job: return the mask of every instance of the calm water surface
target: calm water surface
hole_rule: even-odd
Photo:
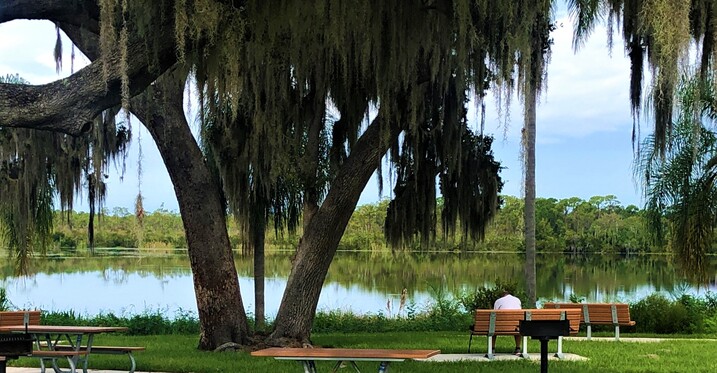
[[[73,310],[78,313],[92,315],[104,312],[129,315],[150,311],[160,311],[171,317],[179,312],[196,312],[191,272],[184,253],[161,255],[124,251],[122,255],[74,256],[33,259],[30,276],[15,277],[10,263],[0,267],[0,283],[7,291],[10,299],[16,307],[61,311]],[[416,254],[338,253],[330,269],[319,302],[319,309],[350,311],[361,314],[372,313],[396,314],[402,289],[408,289],[408,301],[417,311],[427,306],[440,294],[457,294],[499,281],[522,283],[522,254]],[[539,300],[568,300],[572,293],[592,301],[634,301],[654,292],[661,292],[667,295],[688,292],[699,295],[717,289],[715,275],[709,285],[697,286],[687,284],[667,256],[604,257],[604,256],[572,258],[561,255],[542,255],[537,259]],[[290,254],[274,253],[267,256],[266,273],[266,309],[269,316],[276,315],[290,269]],[[236,255],[236,261],[244,304],[249,313],[253,312],[254,298],[251,259]],[[712,273],[717,274],[717,260],[713,260]]]

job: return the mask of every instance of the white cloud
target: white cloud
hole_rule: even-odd
[[[57,74],[53,54],[56,38],[55,25],[47,21],[34,21],[22,20],[0,24],[0,75],[17,74],[34,84],[45,84],[65,77],[70,75],[72,42],[62,33],[63,45],[63,69]],[[89,61],[77,50],[74,65],[75,71],[87,65]]]
[[[564,16],[556,21],[563,26],[552,33],[554,40],[546,85],[546,91],[542,93],[537,111],[538,142],[543,144],[569,141],[573,138],[589,136],[596,133],[609,132],[630,131],[632,124],[629,100],[629,83],[630,69],[629,60],[623,56],[621,40],[616,38],[612,57],[607,45],[607,35],[605,26],[598,27],[584,45],[575,53],[572,47],[572,22]],[[506,134],[509,139],[519,139],[522,126],[522,106],[519,100],[514,96],[510,110],[510,121]],[[503,124],[505,113],[499,116],[494,99],[490,98],[485,102],[488,106],[486,132],[494,132],[503,138]]]

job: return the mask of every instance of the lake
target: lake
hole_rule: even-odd
[[[55,311],[73,311],[87,315],[110,312],[129,315],[158,310],[171,318],[179,312],[196,313],[196,308],[191,273],[186,253],[171,254],[132,250],[98,250],[95,256],[67,255],[33,259],[30,276],[14,277],[12,267],[7,261],[0,269],[0,285],[6,289],[10,300],[17,308],[36,308]],[[395,316],[402,289],[407,288],[409,303],[418,311],[430,304],[439,294],[456,294],[500,281],[522,284],[522,255],[514,253],[437,253],[419,254],[359,253],[339,252],[331,266],[319,302],[319,310],[340,310],[363,314],[380,312]],[[572,293],[584,297],[589,301],[636,301],[653,292],[661,292],[668,296],[685,292],[699,295],[716,290],[717,276],[713,275],[709,284],[698,287],[687,284],[666,255],[572,257],[560,255],[539,255],[537,261],[537,293],[540,300],[566,301]],[[266,312],[269,317],[276,315],[290,269],[290,252],[277,252],[266,255]],[[249,314],[253,311],[254,297],[251,259],[237,254],[235,258],[244,304]],[[717,261],[713,257],[711,273],[717,273]]]

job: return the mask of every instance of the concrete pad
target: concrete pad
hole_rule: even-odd
[[[620,337],[619,341],[616,341],[614,337],[593,337],[589,340],[585,337],[564,337],[564,340],[581,341],[604,341],[621,342],[644,343],[654,343],[668,341],[672,340],[705,342],[706,341],[717,341],[717,339],[702,339],[680,338],[658,338],[636,337]]]
[[[439,354],[423,360],[416,360],[419,361],[440,362],[463,361],[480,361],[485,362],[496,361],[519,360],[524,358],[508,353],[496,353],[494,360],[489,360],[483,352],[482,354]],[[587,358],[579,355],[568,353],[563,353],[563,359],[557,359],[552,352],[549,356],[549,360],[579,361],[588,360]],[[540,361],[540,351],[533,353],[529,353],[528,359]]]
[[[6,370],[7,373],[38,373],[41,369],[38,367],[7,367]],[[127,373],[127,371],[105,370],[96,370],[88,369],[88,373]],[[135,373],[148,373],[150,372],[145,372],[135,371]],[[78,372],[82,372],[81,368],[78,368]],[[52,369],[48,369],[48,371],[52,371]]]

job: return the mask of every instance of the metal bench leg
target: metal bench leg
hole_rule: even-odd
[[[472,332],[469,339],[468,352],[469,353],[470,353],[471,345],[473,335]]]
[[[494,358],[493,349],[494,347],[492,341],[492,336],[489,335],[487,338],[488,340],[488,351],[486,355],[486,356],[489,360],[493,360]]]
[[[615,325],[615,340],[618,341],[619,341],[620,334],[619,325]]]
[[[591,326],[589,323],[587,326],[587,340],[591,340]]]
[[[527,350],[528,338],[527,336],[523,336],[522,349],[521,357],[526,359],[529,358],[529,355]]]
[[[558,343],[558,348],[557,352],[554,356],[560,359],[563,359],[564,357],[562,350],[563,338],[562,336],[558,336],[558,340],[557,345]]]

